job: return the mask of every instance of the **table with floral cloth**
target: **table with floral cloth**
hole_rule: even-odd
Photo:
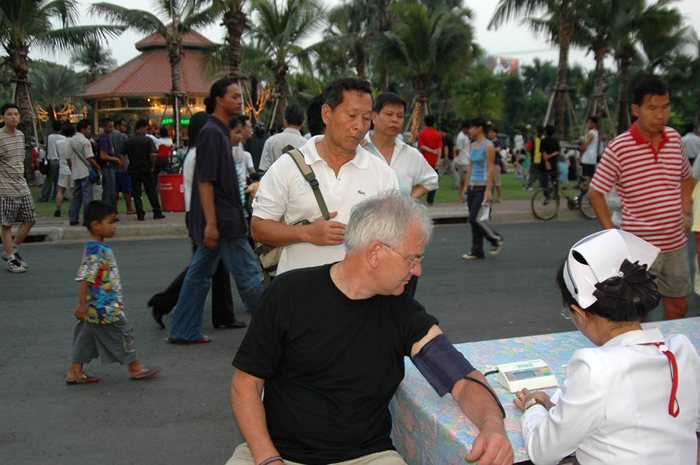
[[[478,431],[474,424],[463,415],[449,394],[439,397],[408,358],[405,358],[406,375],[391,403],[394,445],[410,465],[442,465],[463,464]],[[578,331],[458,344],[456,346],[478,370],[484,372],[486,367],[498,364],[542,358],[551,368],[560,384],[563,380],[566,364],[576,349],[594,346]],[[513,395],[499,384],[495,375],[489,375],[488,380],[495,389],[506,411],[505,427],[515,453],[515,463],[529,460],[524,448],[520,424],[520,413],[512,403]],[[664,335],[682,333],[689,337],[696,347],[700,347],[700,317],[670,321],[645,323],[644,328],[659,327]],[[554,392],[553,388],[546,390],[550,395]]]

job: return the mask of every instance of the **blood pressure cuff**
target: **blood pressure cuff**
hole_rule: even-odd
[[[428,342],[415,356],[411,357],[412,361],[429,383],[441,397],[452,390],[454,384],[475,369],[457,349],[452,345],[444,334],[440,334]]]

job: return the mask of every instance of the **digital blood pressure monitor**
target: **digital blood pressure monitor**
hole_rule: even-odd
[[[546,363],[540,359],[535,360],[524,361],[495,365],[498,371],[497,378],[501,385],[502,385],[512,393],[518,392],[524,388],[531,389],[539,389],[559,386],[552,371]]]

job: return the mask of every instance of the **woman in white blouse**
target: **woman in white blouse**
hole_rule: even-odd
[[[514,403],[523,413],[521,421],[527,454],[535,464],[556,464],[573,453],[581,465],[598,464],[634,465],[657,464],[696,464],[700,374],[700,360],[692,343],[683,335],[664,337],[658,329],[641,329],[640,320],[659,303],[660,295],[647,269],[657,257],[659,250],[636,236],[620,230],[605,230],[587,237],[575,244],[558,274],[557,280],[565,305],[563,313],[597,347],[577,350],[568,364],[564,384],[551,399],[544,392],[523,390],[517,394]]]

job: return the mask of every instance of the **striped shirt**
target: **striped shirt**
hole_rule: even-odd
[[[615,186],[622,203],[622,229],[640,237],[658,247],[664,252],[677,250],[686,244],[687,236],[684,228],[681,195],[681,181],[691,175],[690,162],[682,155],[680,135],[670,127],[664,128],[660,145],[657,151],[650,142],[643,139],[635,123],[630,129],[617,137],[608,145],[597,168],[591,184],[593,188],[602,193],[607,193]]]
[[[30,194],[29,188],[24,176],[24,136],[21,131],[15,130],[13,134],[8,134],[5,127],[0,130],[0,196],[13,197],[17,197]]]

